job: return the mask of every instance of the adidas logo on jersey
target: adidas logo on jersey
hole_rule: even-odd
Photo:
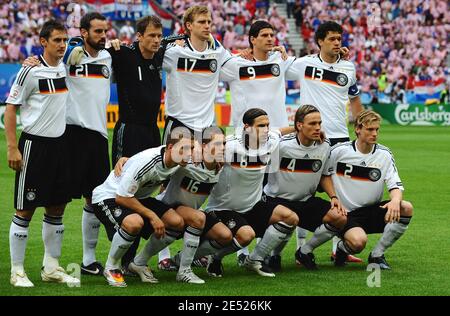
[[[362,166],[366,166],[366,164],[363,160],[360,164]]]
[[[309,158],[309,155],[307,154],[303,157],[305,158]]]

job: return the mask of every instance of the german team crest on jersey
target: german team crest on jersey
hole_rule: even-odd
[[[211,60],[209,64],[209,68],[211,71],[211,72],[215,73],[217,70],[217,61],[215,60]]]
[[[336,79],[336,81],[340,86],[344,86],[347,85],[348,81],[348,77],[344,74],[339,74]]]
[[[369,173],[369,179],[374,182],[378,181],[381,177],[381,171],[378,169],[374,169],[376,168],[372,169],[371,169]]]
[[[280,69],[279,65],[275,64],[273,66],[272,64],[271,71],[272,75],[276,77],[278,77],[280,74]]]
[[[236,222],[232,219],[226,223],[226,225],[230,230],[234,228],[236,226]]]
[[[320,160],[315,160],[312,164],[312,171],[316,173],[317,172],[321,169],[322,165],[322,161]]]
[[[107,66],[105,64],[103,67],[102,65],[101,71],[103,76],[107,79],[109,79],[110,75],[110,72]]]
[[[37,195],[33,192],[29,192],[26,194],[26,198],[28,201],[32,201],[35,200],[36,196]]]
[[[115,218],[117,218],[122,214],[122,210],[120,208],[116,208],[113,213]]]

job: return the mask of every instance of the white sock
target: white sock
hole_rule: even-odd
[[[158,254],[158,262],[161,262],[163,260],[171,257],[170,251],[169,247],[165,247],[165,248],[161,250]]]
[[[307,230],[297,226],[296,228],[297,236],[296,243],[297,241],[297,250],[305,244],[306,240],[307,232],[308,232]]]
[[[287,234],[284,240],[272,250],[271,255],[274,256],[281,256],[281,254],[283,250],[286,246],[290,239],[293,234],[294,230],[293,230],[288,234]]]
[[[253,251],[249,256],[250,259],[256,261],[262,261],[272,250],[286,239],[287,235],[291,234],[294,228],[294,227],[287,224],[283,222],[278,222],[269,226],[266,230],[263,237],[259,243],[255,247]]]
[[[134,264],[141,266],[147,265],[151,257],[169,245],[177,239],[182,233],[182,232],[170,230],[166,229],[166,233],[163,238],[159,239],[153,234],[152,234],[142,250],[140,251],[134,259]]]
[[[337,249],[337,246],[339,242],[341,239],[339,237],[335,236],[334,238],[333,236],[332,243],[332,250],[333,254],[335,254]]]
[[[62,216],[60,217],[51,216],[44,214],[43,224],[42,229],[42,236],[44,243],[45,252],[44,254],[43,265],[45,272],[50,272],[54,270],[59,267],[59,259],[61,255],[62,242],[64,233],[64,226],[62,222]]]
[[[348,246],[345,241],[341,240],[339,240],[337,245],[337,249],[338,248],[347,254],[350,255],[354,253],[353,249]]]
[[[238,251],[243,248],[242,247],[236,239],[237,238],[233,238],[231,244],[217,251],[214,256],[215,258],[216,259],[221,260],[227,255]]]
[[[9,239],[11,262],[11,272],[24,272],[24,262],[26,246],[28,238],[30,220],[28,220],[17,215],[15,215],[12,220],[9,233]]]
[[[238,256],[242,254],[245,254],[247,257],[249,254],[249,250],[247,246],[244,247],[239,249],[236,253],[237,257]]]
[[[194,257],[194,259],[198,259],[208,255],[214,254],[215,253],[222,248],[224,247],[218,243],[214,240],[204,240],[199,246],[196,253]]]
[[[121,268],[121,259],[135,240],[136,236],[130,234],[121,228],[114,234],[113,238],[105,267],[106,270],[113,270]]]
[[[93,209],[91,205],[85,205],[83,210],[82,219],[82,227],[83,249],[83,265],[88,266],[96,261],[96,257],[95,253],[100,227],[100,222],[95,215]]]
[[[381,257],[387,249],[393,245],[405,232],[412,217],[401,217],[399,222],[388,223],[385,227],[384,231],[381,237],[376,245],[372,251],[372,257]]]
[[[195,254],[198,248],[200,240],[200,237],[202,233],[202,229],[195,228],[187,225],[183,238],[184,242],[183,244],[183,248],[181,252],[180,260],[179,271],[181,271],[187,268],[190,268]]]
[[[317,228],[314,233],[311,239],[310,239],[301,247],[301,251],[303,254],[307,254],[313,252],[313,250],[329,240],[334,236],[335,236],[338,231],[338,230],[330,225],[326,224],[323,224]]]

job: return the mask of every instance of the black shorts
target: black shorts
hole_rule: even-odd
[[[247,221],[249,225],[253,228],[257,237],[263,237],[264,234],[269,225],[269,222],[272,215],[273,211],[276,206],[261,200],[249,211],[243,214],[243,216]]]
[[[183,123],[175,118],[168,116],[165,121],[165,125],[162,140],[162,144],[166,145],[168,137],[173,130],[179,127],[183,127],[184,129],[179,132],[186,133],[190,133],[190,135],[194,135],[195,139],[200,141],[201,144],[201,142],[203,131],[195,131],[192,129],[188,127]]]
[[[234,236],[235,236],[237,231],[243,226],[249,225],[246,219],[244,218],[242,213],[240,213],[230,210],[222,210],[218,211],[211,211],[207,213],[213,218],[215,218],[218,222],[222,222],[223,224],[229,228],[233,235]]]
[[[202,237],[203,237],[218,223],[220,223],[220,220],[210,212],[209,213],[205,213],[206,216],[204,229],[203,230]]]
[[[336,145],[336,144],[345,142],[350,141],[350,138],[349,137],[346,137],[342,138],[329,138],[330,144],[332,146]]]
[[[69,190],[70,178],[69,172],[70,166],[67,159],[67,146],[64,136],[56,138],[42,137],[28,134],[23,132],[20,137],[18,147],[22,155],[23,163],[21,171],[16,172],[14,196],[14,207],[18,210],[32,210],[38,207],[44,207],[61,205],[70,202],[70,192]]]
[[[369,206],[360,208],[355,210],[348,213],[347,218],[347,223],[344,227],[339,234],[343,237],[347,231],[353,228],[360,227],[368,234],[383,233],[386,225],[385,218],[386,212],[387,214],[387,209],[381,208],[381,206],[389,202],[390,201],[383,201],[376,204]]]
[[[108,199],[96,204],[93,204],[94,212],[96,216],[105,227],[109,240],[112,241],[113,236],[120,227],[124,219],[129,215],[137,213],[127,208],[118,205],[115,201],[115,199]],[[160,218],[168,211],[171,207],[156,199],[151,197],[149,198],[139,200],[143,205],[151,210]],[[154,230],[148,219],[144,217],[144,225],[139,235],[145,239],[148,239]]]
[[[71,197],[77,199],[82,197],[91,198],[93,189],[104,182],[110,172],[108,144],[108,139],[104,137],[101,133],[74,125],[67,125],[65,135],[68,144],[70,168],[71,190]]]
[[[296,213],[299,218],[299,222],[298,226],[313,232],[321,225],[323,224],[323,217],[327,214],[331,207],[330,202],[325,200],[318,197],[312,197],[305,201],[291,201],[279,198],[272,198],[267,196],[263,196],[267,200],[266,204],[271,205],[272,210],[278,205],[284,206],[290,209]]]
[[[144,150],[151,148],[159,147],[161,144],[160,132],[157,125],[151,126],[128,123],[124,123],[119,120],[114,127],[112,150],[112,166],[115,166],[116,162],[122,157],[130,157]]]

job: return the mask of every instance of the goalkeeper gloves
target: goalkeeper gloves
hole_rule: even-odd
[[[80,37],[74,37],[69,39],[64,57],[63,58],[63,62],[68,65],[76,65],[80,64],[82,57],[83,59],[84,51],[83,46],[84,42],[82,38]]]

